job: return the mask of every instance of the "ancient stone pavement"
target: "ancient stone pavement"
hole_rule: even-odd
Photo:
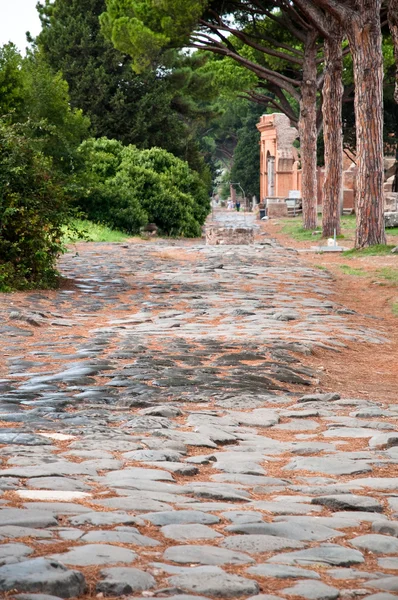
[[[1,372],[0,428],[0,597],[22,600],[98,596],[137,598],[155,596],[190,598],[255,598],[262,600],[296,597],[317,600],[360,597],[375,600],[395,599],[398,588],[398,404],[383,402],[382,391],[373,401],[322,393],[322,373],[309,368],[309,356],[320,347],[337,353],[346,344],[383,344],[385,335],[371,319],[366,329],[357,317],[334,300],[333,282],[328,273],[304,266],[294,251],[282,248],[261,235],[255,245],[230,247],[166,241],[120,244],[83,244],[60,260],[62,272],[71,281],[60,291],[11,295],[2,299],[0,331],[6,362]]]

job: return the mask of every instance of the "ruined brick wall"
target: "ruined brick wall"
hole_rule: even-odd
[[[206,237],[206,245],[248,245],[254,243],[254,232],[253,228],[245,227],[237,228],[208,226],[205,233]]]

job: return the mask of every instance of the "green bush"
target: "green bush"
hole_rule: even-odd
[[[62,226],[68,221],[70,214],[59,182],[53,173],[51,160],[43,156],[39,151],[34,149],[27,134],[28,126],[9,125],[0,119],[0,291],[8,291],[15,289],[50,288],[57,286],[59,276],[56,268],[56,259],[63,250],[62,239]]]
[[[98,140],[86,140],[81,146],[79,151],[81,164],[74,193],[81,209],[85,211],[89,219],[106,224],[130,233],[137,233],[142,226],[149,222],[154,222],[165,235],[200,236],[201,228],[210,209],[210,204],[206,186],[202,183],[198,174],[190,169],[188,164],[164,150],[157,148],[142,151],[131,145],[124,147],[118,141],[102,138]]]

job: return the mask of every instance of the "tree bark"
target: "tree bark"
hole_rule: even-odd
[[[357,223],[355,244],[357,248],[386,243],[384,220],[384,192],[383,188],[384,176],[383,143],[383,70],[382,37],[380,17],[381,0],[357,0],[357,9],[345,27],[352,54],[355,86],[355,109],[357,140],[357,162],[358,166],[356,206],[357,210]]]
[[[323,90],[323,129],[324,141],[325,175],[323,190],[323,206],[322,221],[323,237],[332,237],[335,231],[338,236],[340,232],[340,224],[341,202],[343,190],[343,147],[342,124],[342,104],[343,92],[342,75],[343,63],[342,48],[343,32],[338,22],[330,17],[330,36],[325,39],[325,78]]]
[[[388,11],[388,21],[394,47],[394,53],[396,65],[396,78],[394,98],[397,104],[398,102],[398,0],[389,0]]]
[[[317,32],[310,32],[305,43],[305,58],[303,68],[303,79],[301,87],[300,113],[299,124],[300,146],[302,174],[303,227],[309,230],[317,228],[317,108],[316,104],[317,94],[317,68],[316,57],[317,53],[316,46]]]

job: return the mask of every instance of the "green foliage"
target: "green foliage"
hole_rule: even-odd
[[[22,58],[14,44],[10,43],[0,48],[0,118],[13,112],[17,114],[24,101],[23,85]]]
[[[385,267],[379,270],[378,271],[378,275],[387,280],[395,284],[398,284],[398,269],[390,267]]]
[[[133,4],[130,0],[106,0],[107,11],[102,14],[100,19],[103,32],[121,52],[132,55],[135,71],[141,72],[157,62],[162,51],[169,47],[182,47],[186,44],[193,29],[207,4],[207,0],[163,0],[157,3],[150,0],[135,0]]]
[[[239,182],[247,195],[252,197],[255,195],[259,200],[260,194],[259,170],[260,158],[260,134],[256,127],[263,110],[256,105],[250,105],[249,115],[244,121],[243,127],[238,132],[238,142],[234,154],[231,176],[232,181]]]
[[[63,229],[63,243],[68,244],[81,241],[90,242],[107,242],[111,243],[116,242],[122,242],[128,239],[129,236],[120,231],[112,229],[104,225],[81,219],[73,219]]]
[[[44,154],[52,157],[55,166],[65,172],[72,171],[76,151],[81,142],[87,137],[90,125],[89,119],[84,116],[81,109],[71,109],[70,102],[68,84],[63,78],[61,72],[53,73],[41,54],[37,53],[30,56],[23,61],[24,86],[24,105],[22,111],[23,117],[41,125],[32,132]]]
[[[36,41],[47,61],[56,72],[60,71],[68,83],[72,107],[81,109],[91,120],[91,133],[95,138],[106,137],[120,140],[124,145],[133,144],[142,149],[158,146],[189,162],[190,166],[209,179],[209,174],[200,151],[198,129],[203,127],[210,115],[204,101],[213,91],[210,82],[212,76],[199,70],[201,59],[170,52],[162,55],[160,64],[140,75],[133,72],[131,59],[124,49],[118,50],[103,35],[100,29],[99,16],[106,8],[105,0],[46,0],[38,6],[43,28]],[[144,3],[135,3],[133,8],[143,15]],[[128,9],[128,3],[124,3],[124,9]]]
[[[347,275],[358,276],[365,276],[366,274],[367,273],[360,268],[354,268],[348,265],[340,265],[340,269],[343,273]]]
[[[301,217],[296,217],[284,221],[285,225],[283,227],[282,231],[290,236],[294,239],[298,241],[306,241],[310,240],[317,241],[322,238],[322,231],[315,231],[307,230],[302,227],[302,221]]]
[[[142,151],[131,145],[124,147],[118,141],[102,138],[98,140],[88,140],[81,145],[80,152],[81,166],[75,193],[81,209],[85,211],[91,220],[104,223],[130,233],[137,233],[142,225],[153,221],[165,235],[181,235],[192,237],[200,235],[200,229],[210,209],[210,204],[206,186],[202,183],[198,174],[190,169],[188,164],[162,149],[156,148]]]
[[[57,286],[58,276],[55,266],[56,259],[63,250],[62,238],[62,227],[71,217],[59,182],[53,171],[51,161],[33,148],[28,135],[29,130],[27,126],[10,125],[1,119],[0,127],[0,291],[9,291],[13,289],[49,288]]]
[[[391,254],[391,250],[396,246],[392,245],[374,245],[366,248],[360,249],[355,249],[349,250],[343,253],[343,255],[348,257],[371,256],[386,255]]]

